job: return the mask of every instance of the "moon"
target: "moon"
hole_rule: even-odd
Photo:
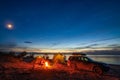
[[[13,25],[9,23],[9,25],[8,23],[6,27],[8,28],[6,29],[12,30],[13,29]]]

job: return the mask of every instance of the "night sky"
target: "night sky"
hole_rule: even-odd
[[[0,50],[14,50],[19,51],[23,49],[36,51],[43,50],[48,50],[48,51],[52,49],[58,50],[59,49],[79,50],[88,49],[100,49],[98,50],[107,49],[120,49],[120,0],[38,0],[40,1],[32,0],[0,0]],[[12,25],[12,29],[8,28],[8,24]]]

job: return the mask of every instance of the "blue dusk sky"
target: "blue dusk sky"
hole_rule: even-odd
[[[28,49],[35,51],[45,49],[51,50],[52,49],[60,49],[58,50],[65,49],[79,50],[86,49],[120,49],[120,0],[0,0],[0,50],[19,50],[23,49],[30,50]],[[10,27],[11,24],[11,29]]]

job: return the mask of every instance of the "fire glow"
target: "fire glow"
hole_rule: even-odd
[[[45,62],[45,67],[49,67],[48,62]]]

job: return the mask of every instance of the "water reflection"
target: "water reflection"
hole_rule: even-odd
[[[98,61],[104,62],[110,64],[119,64],[120,66],[120,55],[89,55],[87,56],[93,59],[93,60]]]

